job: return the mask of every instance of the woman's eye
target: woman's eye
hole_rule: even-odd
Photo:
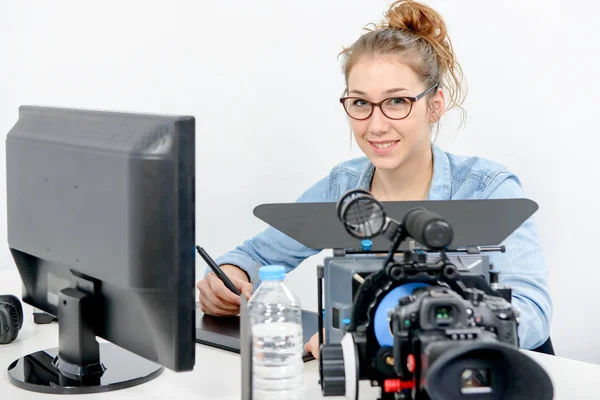
[[[352,104],[355,107],[363,107],[368,104],[365,100],[361,99],[355,99]]]
[[[403,105],[406,101],[404,98],[400,98],[400,97],[398,98],[392,98],[389,100],[389,104],[395,106]]]

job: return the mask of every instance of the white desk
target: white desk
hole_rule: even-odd
[[[167,370],[159,377],[145,384],[136,387],[105,393],[85,395],[85,399],[162,399],[169,398],[202,400],[207,399],[224,400],[241,398],[240,355],[197,344],[196,349],[196,364],[193,372],[177,373]],[[74,396],[65,396],[47,395],[21,390],[10,383],[6,370],[10,363],[21,356],[40,350],[58,346],[58,325],[54,323],[50,325],[35,325],[32,320],[32,308],[24,303],[25,323],[16,341],[8,345],[0,346],[0,398],[14,400],[38,400],[45,397],[49,399]],[[597,379],[600,380],[600,366],[568,359],[527,352],[547,370],[553,380],[556,400],[600,399],[600,394],[593,391],[598,390]],[[318,362],[312,361],[305,364],[305,394],[307,399],[323,398],[318,383]],[[0,294],[14,294],[20,297],[20,279],[17,270],[0,271]],[[361,399],[374,399],[375,389],[366,382],[361,382],[359,390]],[[333,400],[341,397],[327,397]]]

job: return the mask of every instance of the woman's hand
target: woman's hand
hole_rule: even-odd
[[[311,353],[315,359],[319,359],[319,351],[320,353],[319,344],[319,340],[318,333],[315,333],[311,338],[308,343],[307,342],[304,346],[304,350]],[[325,342],[325,331],[323,328],[323,339]]]
[[[214,272],[210,272],[202,280],[198,282],[197,287],[200,291],[199,300],[201,309],[205,314],[217,316],[233,316],[239,314],[241,301],[239,296],[229,290]],[[248,300],[252,293],[253,287],[246,273],[237,266],[228,264],[220,265],[223,272],[229,277],[232,282]]]

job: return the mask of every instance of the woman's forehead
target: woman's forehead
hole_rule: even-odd
[[[420,87],[420,81],[418,75],[407,64],[396,58],[388,57],[378,57],[374,58],[367,58],[359,60],[353,67],[348,76],[348,92],[362,93],[368,95],[376,95],[394,92],[398,92],[400,88],[411,92]]]

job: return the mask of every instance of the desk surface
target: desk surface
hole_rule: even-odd
[[[167,370],[159,377],[143,385],[118,391],[98,394],[85,395],[85,399],[161,399],[175,397],[181,400],[188,399],[201,400],[207,399],[224,400],[241,398],[240,359],[239,355],[198,344],[196,348],[196,364],[193,372],[177,373]],[[38,400],[43,397],[56,398],[56,395],[44,395],[19,389],[10,383],[6,369],[11,362],[25,354],[58,346],[58,325],[54,323],[50,325],[35,325],[32,320],[32,308],[24,303],[25,323],[16,341],[8,345],[0,346],[0,394],[1,399],[22,400]],[[600,378],[600,366],[559,357],[555,357],[529,352],[525,352],[540,363],[548,372],[554,383],[555,399],[560,400],[589,399],[598,399],[596,380]],[[318,362],[312,361],[305,364],[305,398],[310,399],[323,398],[318,383]],[[17,270],[0,271],[0,294],[14,294],[20,297],[20,280]],[[360,399],[376,399],[376,389],[371,388],[368,382],[361,382],[359,389]],[[343,399],[343,397],[328,397],[327,399]]]

